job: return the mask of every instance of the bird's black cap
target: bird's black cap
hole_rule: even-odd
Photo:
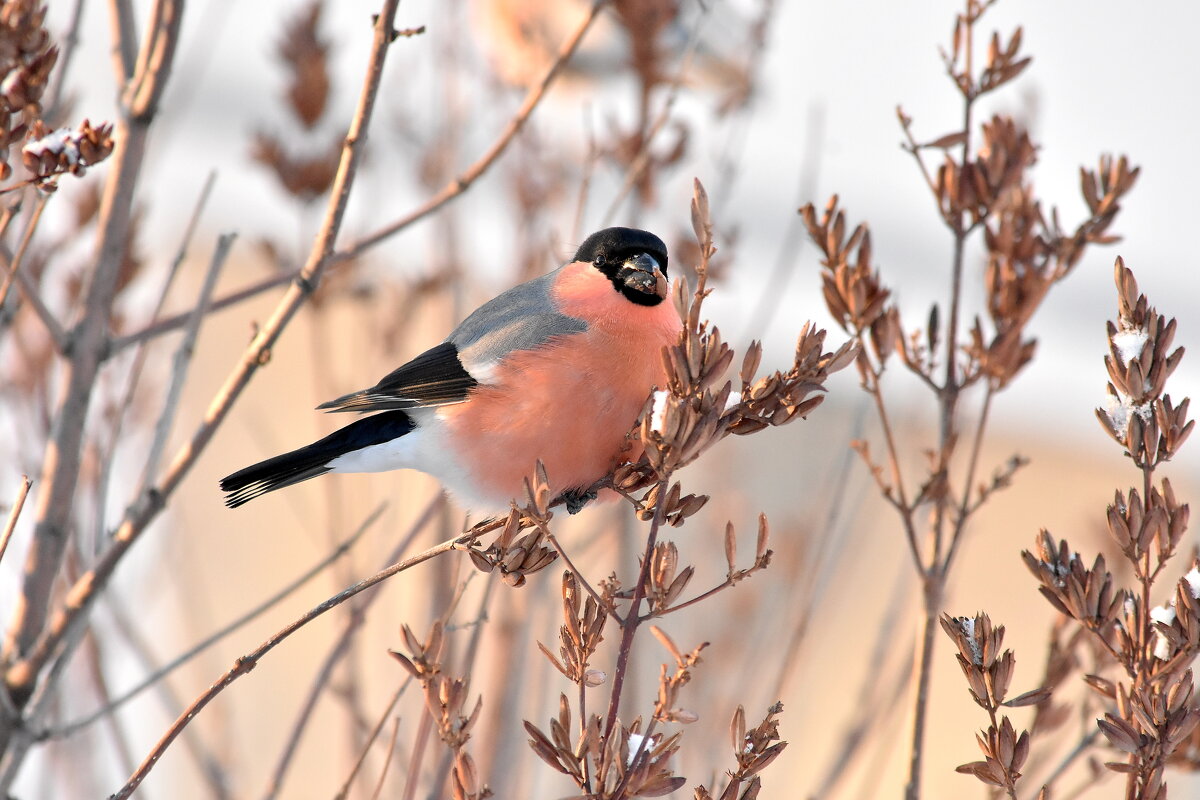
[[[603,271],[607,264],[616,269],[625,259],[640,253],[645,253],[654,257],[665,276],[667,272],[668,260],[667,249],[663,241],[653,234],[643,230],[623,227],[612,227],[598,231],[587,238],[577,250],[573,260],[577,262],[592,262]]]

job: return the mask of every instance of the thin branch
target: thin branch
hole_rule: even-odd
[[[545,530],[547,540],[564,561],[564,563],[600,608],[605,609],[608,616],[618,624],[622,624],[623,620],[610,603],[605,602],[586,578],[573,563],[565,550],[552,533]]]
[[[141,344],[185,326],[190,318],[192,312],[182,312],[172,316],[155,320],[139,330],[112,340],[107,354],[110,358],[131,345]],[[245,287],[213,300],[209,305],[208,313],[212,313],[252,298],[264,292],[297,281],[302,275],[303,269],[296,270],[271,276],[255,282]]]
[[[302,734],[306,729],[321,693],[327,688],[333,671],[348,652],[352,639],[365,622],[367,610],[381,594],[373,594],[366,597],[352,609],[340,636],[330,649],[316,675],[294,723],[264,792],[264,798],[273,798],[281,791],[285,776],[297,749]],[[385,564],[395,563],[411,545],[413,541],[445,506],[445,494],[439,493],[429,503],[386,559]]]
[[[393,756],[395,752],[399,729],[400,718],[398,715],[394,721],[392,732],[387,751],[387,756],[385,760],[376,786],[372,796],[372,800],[377,800],[381,795]]]
[[[460,624],[459,628],[469,626],[471,631],[466,650],[457,671],[461,675],[470,676],[473,670],[488,617],[488,611],[495,588],[498,583],[498,571],[494,570],[488,573],[482,596],[479,601],[478,609],[473,619],[468,622]],[[447,748],[438,766],[434,787],[444,787],[454,761],[455,753],[454,748]],[[454,630],[448,624],[446,630]]]
[[[646,588],[649,578],[650,566],[662,521],[664,504],[662,500],[666,495],[671,477],[668,473],[659,480],[657,492],[658,500],[655,504],[655,511],[647,537],[639,575],[629,609],[622,623],[622,636],[615,666],[612,690],[603,734],[605,742],[613,735],[617,718],[621,694],[636,631],[641,621],[639,614],[640,605],[645,596]],[[697,292],[701,291],[703,287],[698,287]]]
[[[662,108],[642,139],[640,148],[631,161],[624,177],[623,183],[610,204],[603,218],[601,227],[609,226],[629,193],[641,177],[651,160],[650,145],[669,119],[684,79],[699,44],[700,32],[704,23],[707,19],[710,9],[707,5],[701,5],[701,10],[689,35],[679,67],[668,89],[668,93]]]
[[[1085,734],[1070,752],[1066,754],[1060,762],[1043,781],[1039,781],[1040,785],[1051,785],[1061,777],[1073,763],[1089,749],[1095,742],[1099,733],[1099,728],[1093,728]]]
[[[930,532],[931,543],[930,568],[923,576],[924,613],[922,623],[921,644],[917,651],[916,683],[908,776],[905,791],[905,800],[918,800],[921,792],[921,774],[925,742],[935,631],[939,625],[937,617],[945,585],[945,573],[941,571],[943,535],[948,498],[941,498],[935,504]],[[966,238],[972,228],[964,223],[962,211],[947,220],[954,236],[948,325],[945,340],[945,378],[938,397],[940,408],[938,451],[942,460],[940,469],[947,469],[951,443],[956,433],[957,412],[960,388],[957,374],[958,340]],[[970,159],[973,103],[973,93],[964,90],[962,141],[960,167],[964,175]],[[970,76],[973,68],[974,20],[970,14],[972,0],[967,0],[968,11],[964,27],[964,74]]]
[[[474,534],[464,534],[442,542],[422,552],[394,564],[344,590],[323,602],[269,638],[248,654],[237,659],[231,668],[192,702],[159,740],[136,771],[122,788],[112,796],[112,800],[120,800],[129,796],[146,777],[169,746],[205,706],[233,682],[251,671],[264,656],[305,625],[360,593],[395,575],[450,551],[463,549],[475,539]]]
[[[807,236],[802,216],[798,213],[791,215],[789,224],[781,239],[770,277],[762,283],[760,294],[750,315],[746,331],[741,338],[745,340],[759,340],[766,335],[786,295],[786,290],[804,247]],[[809,108],[806,118],[805,146],[798,185],[798,206],[815,196],[824,155],[825,112],[821,104]]]
[[[354,532],[315,565],[256,606],[196,644],[149,675],[106,705],[79,719],[45,731],[38,736],[38,740],[62,738],[70,736],[105,716],[114,713],[117,709],[208,649],[273,608],[326,569],[330,565],[347,553],[381,516],[386,506],[380,503],[367,517]],[[414,531],[424,527],[435,504],[435,499],[414,525]]]
[[[39,673],[65,638],[65,628],[46,635],[53,626],[50,603],[59,582],[63,557],[70,535],[88,413],[107,342],[114,301],[132,230],[132,207],[144,159],[154,109],[137,115],[124,108],[118,118],[107,181],[101,198],[99,232],[94,267],[89,270],[91,281],[84,295],[82,319],[72,332],[70,353],[61,378],[62,388],[41,480],[33,540],[27,556],[22,589],[4,645],[5,680],[18,706],[24,706],[38,681]],[[155,84],[163,84],[170,71],[173,46],[164,46],[154,64]],[[5,751],[18,721],[5,718],[0,725],[0,753]],[[170,38],[178,36],[178,24],[165,28],[160,36]]]
[[[481,157],[424,204],[403,217],[335,252],[329,267],[351,260],[395,234],[430,215],[464,192],[490,168],[516,137],[564,66],[570,59],[598,14],[609,0],[596,0],[589,14],[566,42],[540,82],[529,90],[521,106],[497,139]],[[210,310],[219,310],[300,278],[301,271],[269,277],[213,302]],[[116,352],[131,344],[181,327],[186,321],[186,315],[178,315],[152,324],[141,330],[114,340],[112,350]]]
[[[109,0],[110,25],[112,29],[111,39],[114,43],[112,50],[113,64],[118,84],[124,86],[133,76],[135,71],[138,45],[132,0]]]
[[[945,558],[940,568],[944,578],[947,574],[965,530],[967,521],[978,505],[972,506],[970,499],[985,430],[990,416],[991,402],[995,394],[990,381],[985,390],[985,396],[973,439],[958,517],[955,522],[950,541]]]
[[[595,0],[588,15],[565,43],[540,83],[530,89],[519,109],[500,136],[480,158],[418,209],[366,236],[334,254],[335,260],[342,261],[354,258],[374,246],[434,212],[463,193],[490,168],[520,131],[565,64],[570,60],[582,39],[608,0]]]
[[[133,407],[134,400],[148,356],[147,348],[141,347],[137,352],[130,367],[125,389],[109,438],[108,457],[103,459],[103,464],[96,493],[97,498],[93,539],[97,554],[104,536],[108,491],[113,469],[115,451],[121,440],[122,433],[129,409]],[[191,242],[216,180],[216,170],[209,172],[194,206],[178,248],[161,286],[151,319],[157,318],[165,305],[171,289],[190,248]],[[191,311],[181,315],[185,323],[190,318]],[[106,356],[111,357],[114,351],[111,345]]]
[[[154,436],[144,468],[139,494],[146,491],[151,485],[156,474],[177,412],[188,370],[202,323],[218,279],[236,237],[233,232],[219,235],[196,305],[192,311],[188,325],[175,353],[170,381],[161,413],[155,427]]]
[[[135,72],[123,92],[123,104],[135,119],[147,118],[153,116],[166,85],[166,71],[163,66],[172,63],[179,36],[178,32],[182,21],[184,0],[157,0],[152,7],[151,15],[138,57]]]
[[[867,389],[875,404],[883,432],[895,488],[899,499],[893,499],[888,491],[884,493],[885,498],[892,502],[900,516],[914,564],[920,575],[924,575],[927,570],[917,540],[915,526],[912,518],[913,510],[908,500],[899,460],[899,454],[890,420],[879,383],[879,376],[868,365],[867,369],[872,377],[872,383]]]
[[[21,270],[22,262],[50,195],[40,193],[13,258],[5,267],[5,279],[0,288],[0,307],[4,304],[11,286],[15,280],[22,297],[29,303],[52,339],[58,353],[65,353],[68,346],[68,335],[62,325],[41,299],[39,289],[28,275]]]
[[[334,800],[345,800],[350,790],[351,785],[364,764],[372,746],[377,739],[385,723],[405,691],[412,681],[411,674],[400,685],[369,735],[359,757],[339,790],[334,796]],[[394,737],[389,750],[389,757],[394,748]]]
[[[21,479],[21,483],[7,518],[3,531],[0,535],[0,562],[2,560],[14,531],[25,501],[32,483],[27,476],[23,475]]]
[[[431,714],[427,713],[421,715],[417,733],[413,743],[413,749],[410,755],[407,773],[405,775],[405,783],[403,792],[400,796],[402,800],[414,800],[418,788],[420,767],[424,757],[424,751],[433,726],[433,719]]]
[[[54,86],[47,94],[47,98],[43,105],[44,111],[43,118],[52,122],[60,109],[60,104],[69,73],[69,69],[79,43],[79,31],[82,15],[84,0],[76,0],[73,8],[66,32],[61,39],[60,54],[54,69]]]
[[[71,628],[82,625],[98,591],[105,587],[123,556],[165,506],[167,499],[178,487],[261,364],[282,331],[319,282],[333,252],[333,244],[343,218],[381,78],[384,59],[391,37],[398,0],[387,0],[376,24],[370,59],[360,99],[345,142],[324,221],[305,268],[281,300],[271,318],[264,325],[212,401],[191,441],[182,446],[158,485],[144,493],[130,507],[109,548],[91,571],[82,576],[67,593],[63,604],[46,625],[32,614],[25,614],[14,640],[21,645],[41,632],[28,654],[8,668],[8,685],[28,688]],[[86,411],[87,394],[79,396]],[[50,576],[46,576],[46,597],[50,588]],[[78,445],[75,441],[75,458],[78,462]],[[117,148],[119,152],[125,139],[120,139]],[[144,132],[144,126],[129,129]]]

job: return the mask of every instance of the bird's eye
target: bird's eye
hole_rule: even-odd
[[[604,255],[597,255],[594,261],[594,265],[597,267],[601,267],[605,265],[606,259]]]

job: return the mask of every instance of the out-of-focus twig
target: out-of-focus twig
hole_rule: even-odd
[[[324,570],[335,561],[345,555],[382,515],[386,505],[380,504],[355,531],[315,565],[259,604],[165,664],[137,684],[111,700],[108,704],[79,719],[45,731],[37,738],[44,739],[67,737],[90,725],[102,717],[111,713],[211,647],[273,608]],[[423,527],[434,504],[432,503],[413,526],[415,531]]]
[[[17,249],[9,263],[5,267],[5,278],[0,287],[0,306],[3,306],[10,288],[15,281],[21,295],[31,306],[53,341],[58,352],[63,353],[67,349],[68,336],[62,325],[42,300],[38,288],[28,276],[20,268],[29,244],[41,218],[42,213],[50,196],[42,193],[38,198]]]
[[[112,796],[114,800],[128,797],[146,777],[169,746],[205,706],[237,679],[250,672],[265,655],[297,631],[320,616],[366,590],[393,576],[450,551],[462,549],[476,538],[475,533],[467,533],[444,541],[422,552],[396,563],[355,584],[314,607],[308,612],[273,635],[248,654],[237,659],[233,666],[190,704],[160,739],[125,785]]]
[[[152,484],[177,412],[184,384],[198,335],[218,279],[236,237],[235,233],[227,233],[219,236],[197,301],[191,313],[191,317],[175,353],[170,381],[161,413],[155,427],[154,436],[144,468],[139,494],[146,491]]]
[[[19,646],[10,648],[27,654],[8,669],[8,685],[27,693],[40,671],[71,629],[82,624],[97,592],[105,587],[126,552],[166,504],[258,368],[267,361],[269,351],[286,326],[318,284],[331,257],[361,157],[362,147],[381,79],[385,54],[392,39],[393,22],[398,0],[387,0],[376,22],[373,48],[358,105],[347,135],[324,222],[313,247],[308,262],[214,398],[192,438],[177,453],[158,485],[149,488],[133,503],[107,551],[94,568],[80,578],[68,592],[64,603],[47,624],[20,614],[23,623],[10,638]],[[114,158],[118,161],[125,138],[120,140]],[[94,375],[99,360],[86,362]],[[58,496],[47,491],[43,505]],[[78,462],[78,441],[74,441],[74,459]],[[76,399],[86,407],[87,393]],[[36,636],[36,644],[29,648],[26,642]],[[77,470],[70,473],[72,489]],[[50,582],[40,587],[48,593]]]
[[[338,251],[334,256],[337,261],[353,258],[434,212],[463,193],[490,168],[520,131],[563,67],[570,59],[595,19],[609,0],[596,0],[587,15],[572,35],[563,45],[557,57],[547,71],[541,82],[529,90],[521,106],[509,122],[500,136],[479,159],[446,185],[441,191],[417,209]]]
[[[369,734],[359,757],[339,790],[334,796],[334,800],[345,800],[350,790],[351,785],[364,764],[371,748],[381,732],[387,720],[403,694],[412,681],[412,677],[408,675],[397,689],[392,698],[380,716],[376,725]],[[393,737],[387,757],[389,761],[395,745],[395,737]]]
[[[302,735],[308,724],[321,694],[327,688],[334,669],[348,653],[354,636],[366,622],[366,612],[374,601],[382,595],[376,593],[365,597],[352,609],[340,636],[330,648],[314,679],[276,764],[263,795],[264,800],[278,796]],[[446,505],[445,495],[441,493],[432,499],[386,559],[385,564],[397,563],[414,540]]]
[[[0,562],[2,560],[14,531],[28,493],[32,484],[28,477],[23,475],[21,479],[21,483],[11,508],[2,533],[0,537]]]

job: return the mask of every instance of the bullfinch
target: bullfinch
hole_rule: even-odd
[[[668,295],[666,246],[656,235],[640,230],[615,226],[592,234],[580,246],[569,264],[508,290],[474,311],[442,342],[382,378],[376,385],[317,406],[326,411],[371,414],[313,443],[235,472],[219,482],[231,508],[266,493],[324,474],[416,469],[436,477],[463,505],[474,510],[499,510],[524,494],[524,481],[539,458],[545,465],[553,497],[561,495],[574,512],[587,501],[586,489],[609,472],[628,450],[627,436],[654,385],[664,383],[661,348],[676,341],[682,323]]]

